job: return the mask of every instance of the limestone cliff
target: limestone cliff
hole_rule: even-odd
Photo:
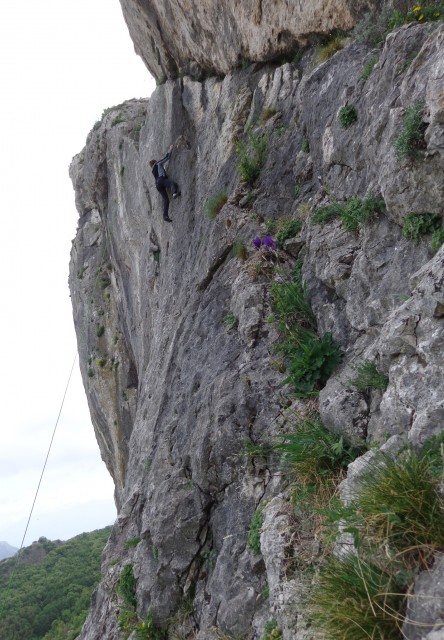
[[[289,11],[293,3],[281,2],[273,20],[269,2],[248,3],[251,12],[216,11],[217,3],[148,3],[121,1],[136,47],[158,77],[189,69],[190,64],[219,73],[200,82],[186,75],[158,86],[152,97],[110,108],[89,135],[85,146],[70,168],[80,219],[71,254],[70,284],[83,380],[102,457],[114,479],[118,517],[104,556],[103,581],[94,598],[81,640],[118,639],[125,637],[117,622],[122,603],[117,589],[123,566],[133,565],[138,612],[143,616],[150,611],[158,623],[170,625],[170,638],[263,638],[265,622],[276,618],[284,640],[313,638],[300,605],[311,575],[299,565],[288,575],[287,555],[316,558],[316,540],[307,538],[294,519],[283,481],[270,458],[245,455],[245,442],[258,443],[287,430],[292,408],[301,408],[272,351],[277,332],[269,322],[271,277],[259,268],[252,240],[266,234],[265,221],[287,217],[301,220],[302,231],[281,249],[281,259],[290,265],[299,256],[320,333],[330,332],[343,353],[342,363],[319,394],[319,407],[324,424],[348,440],[391,446],[404,439],[418,444],[442,430],[444,383],[442,374],[444,249],[432,252],[429,235],[410,241],[400,232],[405,218],[411,213],[443,216],[444,173],[443,27],[436,23],[407,25],[389,34],[380,52],[349,39],[342,50],[321,64],[310,47],[296,62],[254,64],[235,69],[241,50],[243,58],[272,59],[266,43],[284,28],[291,43],[326,27],[349,27],[358,3],[319,2],[319,10]],[[338,219],[321,226],[313,223],[312,213],[319,205],[372,193],[384,198],[385,210],[372,223],[348,233]],[[265,163],[254,186],[240,182],[236,164],[236,145],[250,126],[257,140],[263,133],[268,141]],[[161,156],[175,142],[169,173],[181,186],[182,197],[171,202],[172,225],[165,222],[147,161]],[[424,144],[417,159],[397,159],[394,146],[407,108],[423,102]],[[373,360],[390,379],[386,390],[362,394],[348,385],[354,363],[365,358]],[[249,524],[258,504],[266,499],[260,555],[253,555],[247,544]],[[439,608],[432,609],[424,623],[427,631],[407,630],[405,638],[440,638]],[[223,191],[227,200],[214,221],[204,214],[207,199]],[[343,105],[353,105],[357,121],[343,129],[337,115]],[[235,15],[240,31],[231,44],[217,26],[221,20],[230,33]],[[438,598],[442,598],[442,576],[430,580]],[[180,26],[179,10],[196,26]],[[371,59],[372,74],[362,74]],[[153,27],[162,35],[163,49]]]

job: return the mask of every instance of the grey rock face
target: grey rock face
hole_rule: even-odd
[[[150,609],[158,622],[171,621],[188,597],[193,598],[193,615],[185,622],[200,640],[215,638],[222,633],[260,639],[266,621],[275,617],[286,639],[308,640],[311,633],[297,604],[306,587],[303,572],[284,585],[283,548],[292,542],[282,533],[291,518],[280,478],[268,459],[244,454],[245,442],[257,444],[292,427],[284,411],[290,390],[272,352],[276,334],[269,322],[270,265],[253,250],[252,239],[267,232],[263,221],[298,215],[304,224],[300,234],[281,255],[289,269],[298,254],[321,334],[329,330],[343,351],[343,363],[320,393],[319,406],[325,425],[350,440],[386,440],[394,435],[418,444],[437,431],[442,411],[443,248],[434,257],[427,236],[414,243],[402,237],[400,225],[406,214],[429,211],[433,192],[433,213],[443,216],[442,183],[442,102],[438,52],[444,28],[417,24],[401,29],[388,39],[371,76],[365,82],[360,76],[371,51],[353,43],[314,69],[308,56],[299,64],[255,66],[198,82],[187,77],[161,85],[148,101],[131,101],[109,111],[89,136],[84,150],[72,161],[71,172],[80,218],[71,258],[70,283],[82,374],[101,453],[115,481],[119,515],[104,556],[104,578],[81,636],[81,640],[120,639],[117,587],[121,568],[132,563],[137,585],[138,608],[143,617]],[[311,223],[312,208],[327,202],[372,193],[386,197],[386,212],[357,232],[346,232],[338,219],[323,227]],[[415,98],[425,100],[426,147],[421,158],[405,165],[397,160],[392,147],[398,132],[394,110],[407,107],[408,87],[415,84]],[[267,134],[267,159],[254,189],[238,182],[235,144],[250,123],[256,135]],[[161,156],[172,142],[176,143],[168,172],[181,185],[182,197],[170,203],[171,225],[162,220],[161,203],[147,161]],[[353,364],[369,358],[390,378],[387,390],[361,394],[349,384]],[[262,557],[251,554],[247,541],[251,518],[259,503],[267,500],[262,531]],[[349,129],[341,129],[336,114],[347,100],[355,104],[359,120]],[[213,221],[203,213],[208,198],[223,190],[229,199]],[[276,111],[272,119],[260,118],[266,106]],[[417,57],[406,70],[412,47],[418,47]],[[124,544],[138,536],[142,539],[135,548]],[[262,597],[268,581],[270,600]]]
[[[296,46],[307,46],[314,34],[327,34],[337,29],[347,30],[353,27],[357,18],[367,11],[384,4],[377,0],[313,0],[309,3],[297,2],[264,2],[260,0],[245,0],[241,3],[230,0],[224,2],[223,11],[217,0],[204,0],[183,2],[163,1],[121,0],[122,10],[137,52],[142,58],[150,71],[158,80],[177,77],[181,73],[193,73],[197,76],[208,73],[225,74],[246,61],[272,60],[295,50]]]

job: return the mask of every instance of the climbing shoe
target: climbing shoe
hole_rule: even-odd
[[[175,192],[173,194],[173,199],[175,199],[180,196],[181,196],[181,192],[179,191]]]
[[[164,216],[163,219],[168,222],[172,222],[172,219],[168,216]]]

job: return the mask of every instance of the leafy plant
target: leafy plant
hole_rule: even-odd
[[[262,167],[265,163],[267,148],[267,139],[265,135],[256,136],[250,127],[247,131],[245,141],[240,141],[237,146],[236,151],[238,155],[237,160],[237,167],[241,180],[248,183],[252,183],[259,177]]]
[[[301,144],[301,151],[304,153],[309,153],[310,150],[309,141],[307,138],[304,138]]]
[[[281,338],[276,348],[285,355],[287,362],[288,375],[285,381],[294,384],[297,397],[304,397],[312,393],[326,382],[328,378],[341,360],[341,354],[338,348],[332,340],[331,334],[327,333],[320,337],[316,334],[316,323],[306,288],[302,281],[300,265],[296,264],[292,280],[273,284],[271,288],[272,319],[277,325]]]
[[[231,311],[229,312],[228,312],[224,319],[224,324],[228,331],[232,330],[230,329],[235,329],[238,325],[238,319]]]
[[[423,121],[424,102],[418,101],[406,108],[404,115],[400,134],[396,138],[394,144],[396,156],[398,160],[408,159],[413,160],[419,158],[419,150],[424,147],[424,133],[426,125]]]
[[[221,191],[210,197],[207,201],[205,205],[205,210],[206,214],[211,220],[215,219],[222,208],[226,203],[228,199],[227,193]]]
[[[254,513],[252,517],[250,525],[248,534],[247,543],[248,547],[253,554],[254,555],[259,555],[261,552],[260,540],[261,530],[263,523],[264,519],[264,515],[263,513],[265,506],[264,504],[260,504]]]
[[[378,61],[378,56],[372,56],[368,62],[364,65],[360,78],[364,80],[367,80],[371,74],[374,68]]]
[[[356,373],[355,377],[349,380],[349,383],[359,391],[365,392],[373,389],[386,390],[388,383],[388,378],[381,372],[377,368],[374,362],[367,360],[365,360],[354,368]]]
[[[338,115],[338,119],[340,124],[342,128],[349,128],[352,124],[356,122],[358,118],[357,115],[356,108],[351,104],[346,104],[339,109]]]
[[[369,194],[364,200],[358,197],[353,197],[343,203],[335,202],[331,204],[315,209],[311,217],[312,224],[325,224],[338,217],[340,217],[345,231],[351,232],[356,230],[372,221],[375,216],[384,210],[385,204],[383,200],[374,196],[373,194]]]
[[[104,333],[105,329],[104,325],[100,325],[96,330],[96,336],[100,338]]]
[[[418,214],[410,213],[403,219],[402,234],[406,239],[418,242],[420,236],[438,231],[441,231],[442,218],[438,215],[434,214]]]

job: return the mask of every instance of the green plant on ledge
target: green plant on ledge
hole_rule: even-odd
[[[208,218],[212,220],[216,218],[222,208],[226,203],[228,199],[228,196],[226,192],[221,191],[210,197],[207,201],[205,205],[205,212]]]
[[[267,148],[267,137],[264,135],[255,135],[250,126],[246,133],[246,140],[240,140],[236,148],[237,158],[236,164],[241,180],[247,183],[253,183],[259,177],[262,167],[265,163]]]
[[[368,79],[370,76],[374,68],[378,61],[378,56],[372,56],[368,62],[364,65],[360,78],[364,80],[364,81]]]
[[[277,622],[274,618],[266,623],[264,629],[264,633],[262,636],[261,640],[282,640],[282,633],[278,626]]]
[[[257,508],[252,517],[248,534],[247,543],[248,547],[253,555],[259,555],[261,552],[260,539],[261,529],[263,524],[264,518],[263,512],[266,504],[260,504]]]
[[[403,118],[401,131],[395,140],[394,144],[396,156],[398,160],[408,159],[413,160],[417,159],[420,155],[420,149],[424,148],[425,144],[424,139],[424,133],[426,125],[423,121],[424,102],[418,101],[406,108]]]
[[[223,321],[225,326],[227,329],[229,331],[236,328],[238,325],[238,318],[231,311],[229,312],[228,312]]]
[[[338,114],[338,119],[340,124],[342,128],[349,128],[352,124],[356,122],[358,118],[357,115],[356,108],[351,104],[346,104],[339,109]]]
[[[420,214],[410,213],[403,219],[402,234],[404,238],[418,243],[420,236],[435,233],[435,242],[438,238],[438,234],[435,232],[442,231],[442,219],[439,215],[428,213]]]
[[[366,392],[372,389],[386,390],[388,383],[388,378],[381,372],[377,368],[374,362],[368,360],[364,360],[357,366],[353,367],[356,374],[353,378],[349,380],[349,384],[355,387],[358,391]]]
[[[311,217],[312,224],[326,224],[336,218],[340,217],[345,231],[349,232],[354,231],[371,222],[378,214],[383,212],[385,208],[385,204],[383,200],[370,193],[364,200],[355,196],[342,203],[337,202],[315,209]]]

